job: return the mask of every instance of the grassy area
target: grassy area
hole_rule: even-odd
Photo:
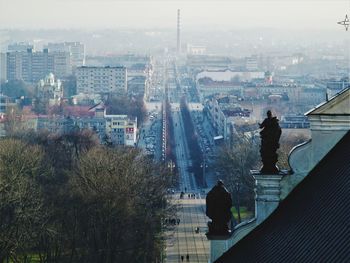
[[[38,263],[40,262],[40,258],[38,254],[30,254],[32,255],[28,255],[27,258],[27,262],[34,263]],[[10,259],[9,262],[10,263],[14,263],[14,261]],[[23,260],[24,262],[24,259],[18,258],[22,261]]]
[[[241,220],[243,221],[249,219],[253,217],[253,212],[248,211],[246,207],[240,207]],[[233,207],[232,206],[231,211],[233,215],[236,220],[238,219],[238,215],[237,211],[235,207]]]

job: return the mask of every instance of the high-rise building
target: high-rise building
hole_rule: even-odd
[[[33,45],[26,42],[16,42],[18,43],[13,43],[8,45],[8,49],[6,49],[10,52],[25,52],[29,49],[34,49],[34,47]]]
[[[18,80],[22,79],[22,56],[24,52],[7,52],[6,56],[6,60],[7,80]]]
[[[47,48],[40,52],[33,52],[33,49],[28,49],[27,51],[23,51],[7,52],[7,66],[7,80],[22,80],[31,83],[35,83],[46,76],[47,74],[52,73],[59,78],[63,78],[66,77],[72,73],[72,69],[70,61],[70,53],[66,52],[49,52]]]
[[[178,9],[177,12],[177,53],[180,54],[181,52],[181,40],[180,36],[181,38],[180,33],[180,9]]]
[[[0,83],[6,81],[7,79],[7,72],[6,57],[6,53],[0,53]]]
[[[76,69],[77,85],[77,93],[94,94],[104,94],[115,93],[119,91],[127,91],[127,71],[126,67],[91,67],[87,67],[83,66]]]
[[[51,52],[68,52],[70,53],[71,63],[73,67],[85,66],[85,45],[79,42],[64,42],[62,43],[49,43],[43,47],[46,48]]]

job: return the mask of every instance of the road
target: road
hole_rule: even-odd
[[[177,166],[179,171],[180,177],[180,182],[179,189],[182,191],[197,191],[197,186],[193,174],[188,172],[188,168],[192,165],[189,155],[189,151],[186,136],[183,125],[182,117],[177,105],[172,107],[172,114],[174,125],[174,132],[176,147],[175,147],[177,162]]]
[[[184,262],[186,262],[186,256],[189,255],[189,262],[207,263],[209,256],[209,242],[205,235],[207,228],[206,224],[208,220],[204,213],[205,205],[205,199],[190,199],[186,194],[185,199],[179,199],[179,195],[174,195],[174,203],[178,204],[179,210],[177,216],[180,220],[180,224],[166,232],[167,241],[166,256],[166,262],[173,263],[181,262],[181,256],[184,256]],[[197,228],[199,231],[195,232]]]
[[[180,175],[179,182],[179,190],[185,192],[184,199],[179,199],[179,194],[173,195],[172,201],[178,207],[177,218],[180,219],[180,224],[175,226],[173,229],[166,232],[167,240],[166,257],[165,261],[173,263],[182,262],[181,257],[182,255],[184,258],[183,262],[188,262],[185,256],[189,255],[189,262],[197,262],[203,263],[208,262],[209,252],[209,242],[205,235],[208,219],[205,214],[205,197],[200,198],[200,190],[196,183],[193,173],[190,173],[188,168],[192,166],[183,121],[180,109],[180,99],[184,92],[181,86],[176,82],[177,78],[175,69],[170,67],[175,64],[169,63],[170,68],[167,69],[167,94],[171,107],[171,111],[174,129],[175,145],[176,165]],[[189,198],[190,194],[195,194],[197,198]],[[200,229],[197,234],[195,229]]]

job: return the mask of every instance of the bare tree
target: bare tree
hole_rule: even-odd
[[[215,163],[216,170],[224,180],[225,184],[228,188],[232,195],[232,199],[236,208],[238,215],[238,222],[241,222],[241,216],[240,209],[242,204],[246,206],[250,211],[254,206],[254,181],[250,174],[250,170],[258,168],[259,162],[259,152],[257,143],[253,140],[244,136],[236,137],[232,146],[223,146],[218,153]]]
[[[8,139],[0,141],[0,237],[0,263],[6,258],[10,258],[14,262],[25,262],[27,253],[32,249],[31,245],[35,242],[37,226],[40,224],[43,205],[39,181],[44,172],[42,164],[43,156],[43,151],[37,146],[30,146],[18,140]]]
[[[84,253],[79,256],[87,262],[105,262],[126,261],[132,259],[144,259],[148,262],[153,261],[156,253],[157,235],[161,230],[161,220],[166,201],[165,197],[167,182],[162,173],[159,174],[150,160],[141,156],[137,150],[129,148],[114,149],[103,147],[95,147],[79,159],[77,170],[71,178],[72,193],[81,199],[82,214],[83,216],[79,222],[79,228],[80,238],[78,246]]]

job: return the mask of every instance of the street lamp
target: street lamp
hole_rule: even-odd
[[[202,162],[200,166],[203,170],[202,173],[203,183],[204,185],[205,180],[206,176],[205,178],[205,171],[207,167],[208,169],[208,165],[206,164],[205,157],[203,160],[203,164]]]

